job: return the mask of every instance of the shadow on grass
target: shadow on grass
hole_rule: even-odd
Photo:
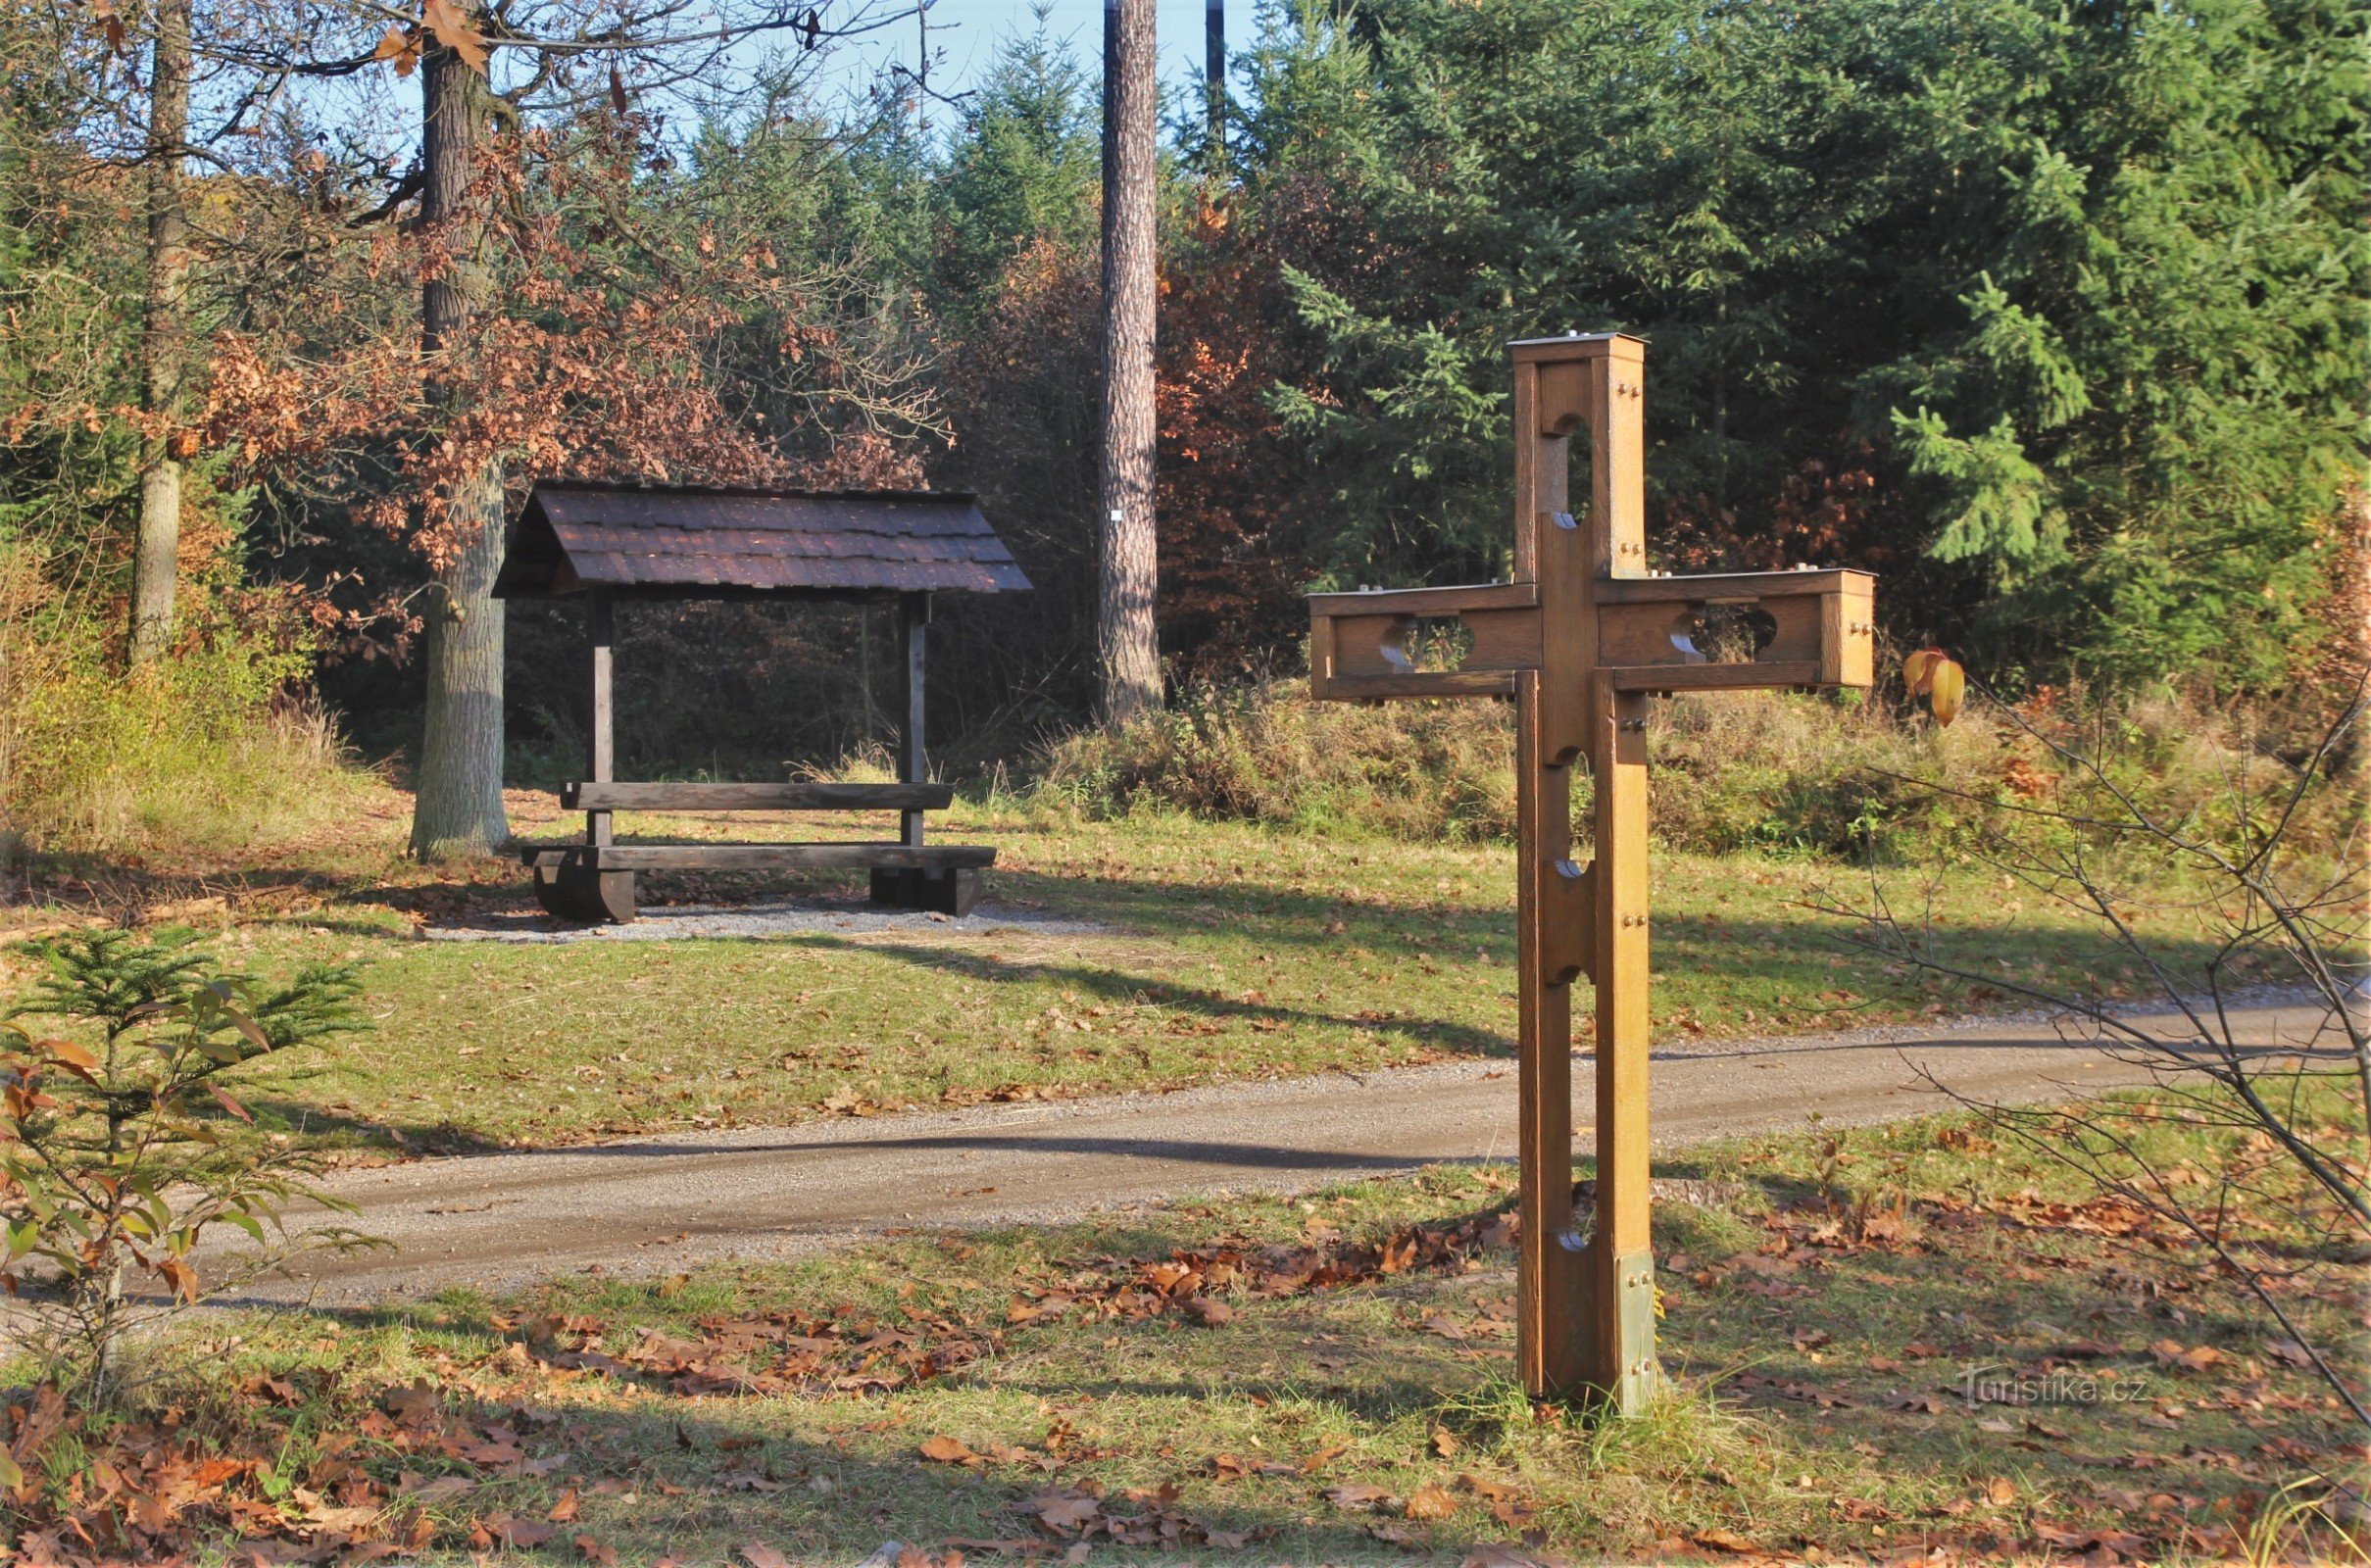
[[[859,943],[827,937],[810,939],[811,944],[883,955],[913,965],[961,978],[995,983],[1053,982],[1108,1002],[1167,1006],[1216,1021],[1242,1021],[1368,1029],[1470,1055],[1504,1057],[1511,1054],[1513,1042],[1508,1036],[1449,1020],[1408,1018],[1367,1009],[1346,1015],[1273,1004],[1233,1000],[1218,992],[1105,966],[1010,959],[952,948],[873,941]]]
[[[508,1146],[449,1119],[433,1122],[407,1122],[366,1116],[356,1112],[328,1110],[302,1102],[250,1095],[241,1096],[241,1102],[263,1131],[290,1133],[334,1144],[346,1138],[374,1147],[398,1149],[411,1153],[433,1155],[467,1155],[505,1152]],[[200,1111],[196,1118],[233,1131],[227,1112],[211,1108]]]

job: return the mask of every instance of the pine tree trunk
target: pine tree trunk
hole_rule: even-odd
[[[1106,0],[1103,257],[1104,315],[1102,508],[1098,619],[1101,716],[1113,726],[1161,707],[1161,691],[1154,613],[1157,571],[1154,514],[1155,448],[1156,148],[1155,0]]]
[[[504,728],[504,611],[489,593],[503,554],[503,497],[500,465],[491,462],[448,498],[449,519],[463,545],[455,559],[438,569],[428,597],[425,644],[426,704],[410,850],[421,859],[486,853],[509,839],[502,798]],[[473,159],[489,122],[487,83],[452,51],[439,47],[423,60],[422,223],[432,243],[444,244],[453,261],[422,285],[422,348],[432,361],[440,351],[462,346],[485,286],[478,225],[468,211]],[[442,404],[450,394],[440,379],[431,379],[431,403]]]
[[[186,288],[188,262],[183,170],[189,101],[191,0],[160,0],[155,20],[146,158],[148,242],[142,350],[142,411],[158,426],[178,417],[187,346]],[[154,661],[170,652],[174,618],[181,504],[181,473],[169,429],[152,428],[143,434],[140,513],[135,539],[129,657],[134,666]]]
[[[1206,44],[1205,76],[1207,134],[1209,145],[1208,167],[1213,175],[1223,175],[1227,167],[1226,142],[1228,108],[1226,75],[1225,0],[1206,0]]]

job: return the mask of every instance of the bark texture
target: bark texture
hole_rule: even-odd
[[[160,659],[170,651],[173,631],[181,512],[181,468],[173,449],[170,423],[179,417],[187,351],[187,225],[183,172],[189,105],[191,0],[162,0],[156,11],[146,143],[147,255],[142,345],[142,409],[151,426],[143,435],[140,511],[134,547],[129,660],[134,666]]]
[[[1155,0],[1107,0],[1105,16],[1103,277],[1103,441],[1098,636],[1101,717],[1116,725],[1161,706],[1161,686],[1154,614],[1157,578],[1155,516],[1156,148]]]
[[[502,796],[504,729],[504,617],[490,592],[503,552],[503,498],[500,466],[491,463],[448,499],[452,523],[463,544],[455,559],[437,570],[427,599],[425,641],[426,705],[410,851],[421,859],[486,853],[509,839]],[[422,223],[447,256],[446,266],[428,269],[422,299],[422,347],[429,360],[433,402],[451,396],[436,356],[462,344],[484,288],[480,225],[471,220],[469,189],[474,159],[490,121],[487,83],[450,50],[439,47],[423,59]]]

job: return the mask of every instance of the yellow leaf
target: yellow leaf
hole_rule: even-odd
[[[1930,682],[1930,707],[1938,723],[1947,726],[1957,716],[1963,705],[1965,680],[1964,669],[1954,661],[1943,657],[1935,665]]]

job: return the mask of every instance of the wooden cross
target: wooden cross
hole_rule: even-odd
[[[1647,698],[1667,692],[1869,685],[1873,666],[1872,576],[1836,568],[1673,576],[1649,570],[1644,533],[1643,340],[1617,333],[1514,342],[1515,500],[1514,580],[1488,585],[1310,595],[1312,696],[1340,701],[1511,695],[1517,731],[1520,1234],[1518,1364],[1525,1389],[1538,1397],[1592,1394],[1625,1414],[1639,1411],[1655,1389],[1655,1290],[1650,1229]],[[1593,1227],[1576,1229],[1572,1186],[1571,983],[1584,974],[1595,983],[1596,1179]],[[1691,639],[1706,607],[1750,607],[1776,628],[1750,661],[1710,662]],[[1469,649],[1456,669],[1416,669],[1407,640],[1420,620],[1456,618],[1470,636]],[[1594,779],[1594,862],[1572,861],[1569,771],[1577,761]],[[1585,431],[1591,475],[1585,508],[1568,499],[1570,447]]]

